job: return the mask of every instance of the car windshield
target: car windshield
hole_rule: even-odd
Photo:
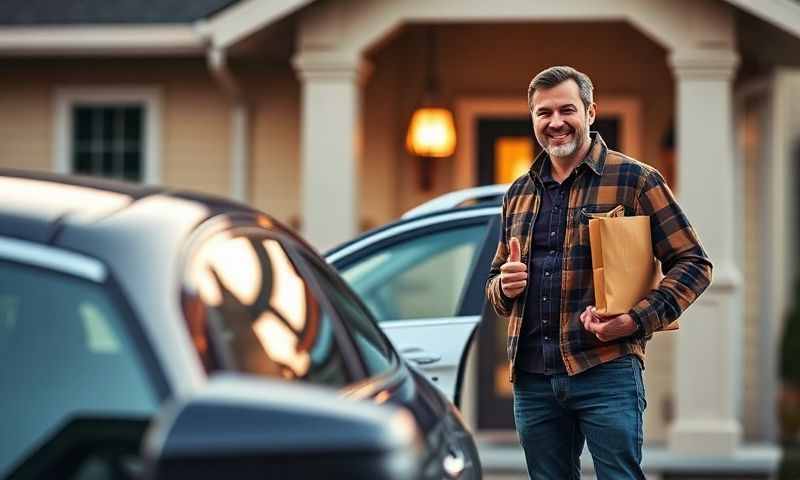
[[[105,286],[44,269],[0,261],[0,365],[0,391],[3,399],[0,418],[0,477],[6,474],[9,468],[46,443],[65,424],[79,417],[146,417],[155,412],[158,400],[155,390],[147,378],[143,366],[123,321],[123,316]]]

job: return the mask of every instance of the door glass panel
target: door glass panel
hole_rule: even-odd
[[[3,400],[0,417],[0,477],[13,464],[29,454],[70,420],[81,416],[148,417],[156,411],[158,398],[124,324],[123,316],[103,286],[68,276],[16,264],[0,262],[0,366],[0,396]]]
[[[371,314],[366,310],[362,306],[348,286],[337,277],[335,272],[331,270],[329,266],[324,266],[314,259],[304,256],[319,282],[322,289],[333,306],[342,322],[347,325],[353,337],[361,358],[369,374],[373,376],[385,373],[391,369],[395,363],[390,343],[381,332]]]
[[[191,260],[185,288],[184,311],[196,349],[207,369],[219,368],[212,359],[215,355],[221,357],[229,368],[253,374],[341,387],[349,382],[348,373],[336,340],[331,315],[321,304],[280,243],[274,239],[239,236],[223,233],[206,242]]]
[[[486,224],[454,228],[449,230],[424,235],[391,245],[341,270],[343,277],[359,295],[378,321],[448,317],[457,315],[463,293],[473,264],[486,234]]]
[[[511,183],[530,169],[534,156],[534,144],[530,137],[518,137],[509,136],[497,138],[495,145],[495,178],[498,183]]]

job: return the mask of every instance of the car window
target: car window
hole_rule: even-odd
[[[315,259],[304,253],[304,258],[310,266],[326,295],[342,322],[347,325],[353,337],[362,360],[370,375],[378,375],[388,372],[395,364],[395,356],[388,340],[384,337],[372,316],[359,302],[346,284],[338,278],[336,273],[330,267],[322,265],[319,260]]]
[[[222,366],[247,373],[290,380],[297,380],[338,387],[347,384],[350,380],[337,340],[331,315],[323,308],[312,290],[298,271],[281,243],[271,238],[244,236],[224,232],[203,243],[190,261],[185,288],[184,311],[195,347],[208,370],[219,368],[213,358],[219,356]]]
[[[0,389],[2,400],[0,415],[0,475],[30,454],[65,424],[77,417],[148,417],[156,411],[159,397],[148,377],[133,340],[125,327],[123,315],[107,287],[70,276],[9,262],[0,262]]]
[[[485,224],[473,224],[422,235],[391,244],[343,268],[341,272],[343,277],[369,308],[378,321],[449,317],[457,315],[462,296],[473,264],[485,237],[487,228]]]

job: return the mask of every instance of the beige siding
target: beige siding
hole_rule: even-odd
[[[0,82],[0,166],[5,167],[45,170],[51,170],[53,167],[51,134],[53,121],[52,116],[53,104],[49,96],[49,86],[36,78],[22,79],[15,75],[4,75]]]
[[[279,220],[296,226],[300,218],[300,159],[299,155],[300,129],[299,113],[300,109],[300,88],[293,71],[287,66],[268,70],[248,70],[244,75],[253,107],[252,120],[252,158],[250,188],[251,192],[250,200],[253,205],[272,214]]]
[[[231,114],[230,105],[216,84],[212,82],[207,72],[201,69],[176,72],[165,81],[163,103],[163,117],[164,125],[163,136],[164,148],[162,172],[162,183],[178,188],[186,188],[226,196],[230,194],[230,162]]]
[[[229,115],[226,100],[212,81],[203,60],[147,60],[139,59],[53,60],[5,61],[4,77],[0,81],[0,165],[13,167],[51,170],[53,166],[54,93],[56,88],[78,86],[95,86],[100,90],[109,87],[153,86],[160,89],[162,121],[161,182],[167,185],[225,195],[229,193]]]

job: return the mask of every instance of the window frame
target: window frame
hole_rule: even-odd
[[[154,86],[71,86],[69,87],[56,87],[54,95],[54,128],[53,167],[55,172],[63,174],[74,174],[72,162],[74,124],[71,110],[78,105],[85,105],[101,107],[125,103],[142,105],[144,126],[142,152],[142,183],[152,186],[161,182],[161,161],[162,141],[161,137],[162,119],[162,97],[160,89]]]
[[[187,293],[187,273],[192,260],[203,245],[219,235],[243,236],[247,238],[270,239],[277,241],[282,247],[320,304],[321,308],[326,309],[330,316],[335,339],[349,377],[349,382],[340,388],[346,388],[350,385],[359,381],[367,376],[365,367],[347,328],[341,320],[314,276],[309,270],[302,255],[295,250],[304,248],[289,236],[276,229],[266,228],[258,221],[264,216],[239,212],[236,216],[224,214],[211,218],[198,228],[193,236],[189,239],[185,254],[181,260],[178,294],[180,298]],[[220,366],[219,370],[207,372],[209,376],[222,372],[234,372],[243,374],[229,365],[223,353],[219,351],[219,332],[211,325],[209,331],[213,345],[212,357],[216,364]],[[181,315],[184,322],[187,320],[182,310]]]
[[[497,214],[482,214],[471,216],[446,219],[433,223],[422,223],[417,227],[413,226],[418,220],[411,222],[395,235],[380,239],[373,242],[361,249],[337,259],[331,263],[340,274],[346,269],[368,257],[372,256],[406,242],[414,240],[424,236],[447,232],[455,229],[473,227],[483,225],[487,229],[483,238],[477,245],[476,251],[468,269],[454,316],[456,317],[480,314],[473,312],[477,306],[474,302],[470,302],[469,292],[474,291],[475,273],[481,270],[481,264],[484,260],[485,251],[488,247],[493,251],[497,246],[487,247],[487,243],[492,237],[492,223]],[[396,322],[414,322],[422,319],[393,319],[379,322],[380,325]],[[485,277],[480,280],[481,286],[484,282]]]
[[[345,293],[367,317],[373,321],[378,334],[387,347],[390,355],[389,361],[390,367],[387,371],[376,375],[371,374],[368,367],[364,363],[361,353],[357,345],[353,330],[347,322],[343,320],[328,295],[318,284],[320,294],[324,296],[327,304],[331,307],[332,313],[347,332],[352,346],[358,353],[358,357],[364,371],[363,379],[383,377],[399,370],[402,361],[394,346],[381,327],[380,324],[359,296],[339,275],[333,268],[322,259],[318,259],[309,252],[298,254],[309,276],[315,278],[314,282],[317,283],[313,268],[309,263],[318,262],[320,269],[331,268],[333,286],[342,289]]]

